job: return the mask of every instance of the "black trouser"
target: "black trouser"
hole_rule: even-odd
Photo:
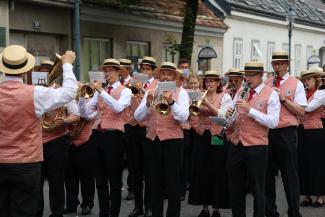
[[[148,168],[149,193],[151,199],[152,211],[153,217],[162,217],[163,215],[164,200],[163,195],[163,190],[167,191],[168,200],[167,217],[180,217],[180,182],[182,151],[181,142],[182,144],[182,139],[172,139],[161,141],[157,138],[153,141],[146,139],[144,151],[145,164]]]
[[[8,164],[2,163],[0,165],[0,216],[9,217],[34,217],[36,212],[37,204],[37,200],[39,196],[40,188],[41,165],[40,161],[36,163],[12,163]]]
[[[182,167],[181,178],[181,195],[184,196],[185,196],[187,187],[187,182],[188,184],[190,177],[189,179],[191,160],[190,162],[191,152],[191,148],[189,138],[190,140],[190,130],[184,129],[183,132],[184,135],[182,147],[183,151]]]
[[[150,208],[149,204],[148,193],[147,195],[148,188],[147,175],[145,175],[144,164],[143,144],[144,144],[146,136],[146,127],[141,127],[138,125],[134,126],[126,125],[125,131],[127,138],[129,149],[133,156],[129,160],[129,174],[133,174],[134,176],[135,203],[135,207],[142,210],[144,204],[146,208]],[[145,191],[144,199],[143,201],[143,182],[145,179]],[[142,202],[144,201],[145,199],[145,203]]]
[[[298,142],[297,135],[297,127],[293,126],[279,129],[269,130],[269,154],[266,181],[265,196],[266,194],[266,216],[271,217],[278,217],[279,213],[277,212],[276,199],[276,184],[275,177],[280,169],[281,174],[283,183],[288,205],[288,217],[299,217],[299,200],[300,194],[299,189],[298,165],[297,160],[297,146]]]
[[[69,148],[69,154],[67,167],[66,172],[65,184],[66,190],[66,206],[70,208],[76,208],[80,203],[78,199],[79,189],[79,182],[80,180],[82,202],[81,205],[82,208],[87,206],[93,209],[94,203],[95,184],[94,171],[94,162],[95,158],[94,153],[95,149],[91,139],[87,142],[77,147],[75,145],[71,144]]]
[[[94,133],[94,142],[96,150],[95,152],[96,158],[95,162],[96,172],[95,176],[96,178],[96,186],[98,195],[99,207],[100,211],[99,216],[102,217],[118,217],[119,215],[121,203],[122,172],[123,158],[123,145],[124,133],[120,131],[116,130],[109,130],[102,132],[96,130],[92,133]]]
[[[54,216],[61,216],[63,215],[65,200],[65,191],[64,187],[65,171],[68,154],[68,135],[66,135],[55,139],[43,145],[43,149],[44,161],[42,165],[41,192],[39,198],[38,204],[37,217],[43,217],[44,203],[43,189],[44,181],[45,177],[47,177],[49,186],[49,200],[51,212]]]
[[[252,146],[244,146],[240,143],[239,145],[230,144],[229,148],[228,163],[228,170],[230,198],[231,205],[233,217],[246,217],[246,203],[245,199],[247,191],[246,184],[245,182],[248,174],[250,178],[252,186],[252,193],[254,197],[254,217],[264,217],[265,207],[265,201],[264,190],[265,178],[267,159],[268,148],[266,145]]]
[[[128,129],[130,125],[129,124],[125,124],[127,125],[124,125],[125,131],[124,146],[126,161],[126,165],[128,169],[127,182],[127,188],[129,192],[131,192],[135,191],[135,182],[136,180],[134,172],[131,167],[133,166],[132,163],[133,161],[134,163],[134,148],[131,140],[133,139],[127,134],[129,133],[127,129]]]

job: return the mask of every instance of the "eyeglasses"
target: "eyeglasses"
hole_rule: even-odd
[[[259,74],[261,72],[258,72],[254,74],[245,74],[244,77],[246,78],[253,77]]]
[[[281,66],[287,64],[287,62],[272,62],[272,65],[279,66]]]
[[[238,79],[229,79],[229,82],[232,82],[230,83],[234,82],[235,83],[239,81]]]

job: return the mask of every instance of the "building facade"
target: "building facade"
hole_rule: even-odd
[[[308,59],[313,55],[319,56],[321,60],[320,65],[325,64],[325,56],[323,51],[325,44],[325,4],[319,0],[296,0],[291,5],[289,0],[276,0],[272,1],[264,0],[224,0],[218,1],[214,0],[210,0],[211,5],[217,12],[221,16],[225,16],[225,23],[230,27],[224,36],[224,53],[223,70],[225,71],[232,67],[243,68],[244,63],[250,61],[260,61],[264,63],[266,71],[273,71],[271,64],[272,52],[275,50],[289,50],[288,29],[288,23],[286,17],[290,5],[297,16],[294,25],[292,33],[291,50],[291,72],[296,75],[299,75],[301,71],[307,68]]]

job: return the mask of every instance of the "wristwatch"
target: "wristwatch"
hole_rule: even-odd
[[[167,105],[172,106],[175,102],[175,100],[171,100],[173,101]]]

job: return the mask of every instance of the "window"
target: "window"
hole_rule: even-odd
[[[288,43],[283,43],[282,46],[282,50],[288,52],[289,52],[289,47]]]
[[[294,74],[299,74],[301,70],[301,45],[297,44],[295,46],[295,66],[294,70],[295,68]]]
[[[175,49],[175,46],[179,46],[176,44],[177,45],[169,44],[163,44],[163,47],[162,52],[163,50],[162,56],[164,61],[171,62],[175,63],[176,65],[178,64],[179,56],[179,51]]]
[[[242,68],[243,56],[243,40],[239,38],[234,38],[233,47],[233,67],[238,68]]]
[[[309,45],[308,45],[306,49],[306,62],[308,62],[308,60],[313,54],[313,46]]]
[[[138,57],[140,58],[144,56],[148,56],[149,54],[149,42],[130,41],[129,41],[127,41],[127,49],[126,56],[129,57]]]
[[[251,61],[259,61],[260,59],[260,49],[259,51],[260,47],[260,41],[256,40],[252,40],[251,47]]]
[[[110,39],[88,38],[85,38],[83,42],[82,53],[82,72],[80,76],[81,81],[88,81],[89,77],[88,72],[93,70],[97,70],[98,66],[102,64],[103,60],[107,58],[111,58],[113,54],[112,53],[112,40]]]
[[[265,70],[269,71],[273,71],[272,64],[271,65],[272,58],[272,54],[274,50],[275,46],[275,43],[273,42],[268,42],[267,45],[267,69]]]

